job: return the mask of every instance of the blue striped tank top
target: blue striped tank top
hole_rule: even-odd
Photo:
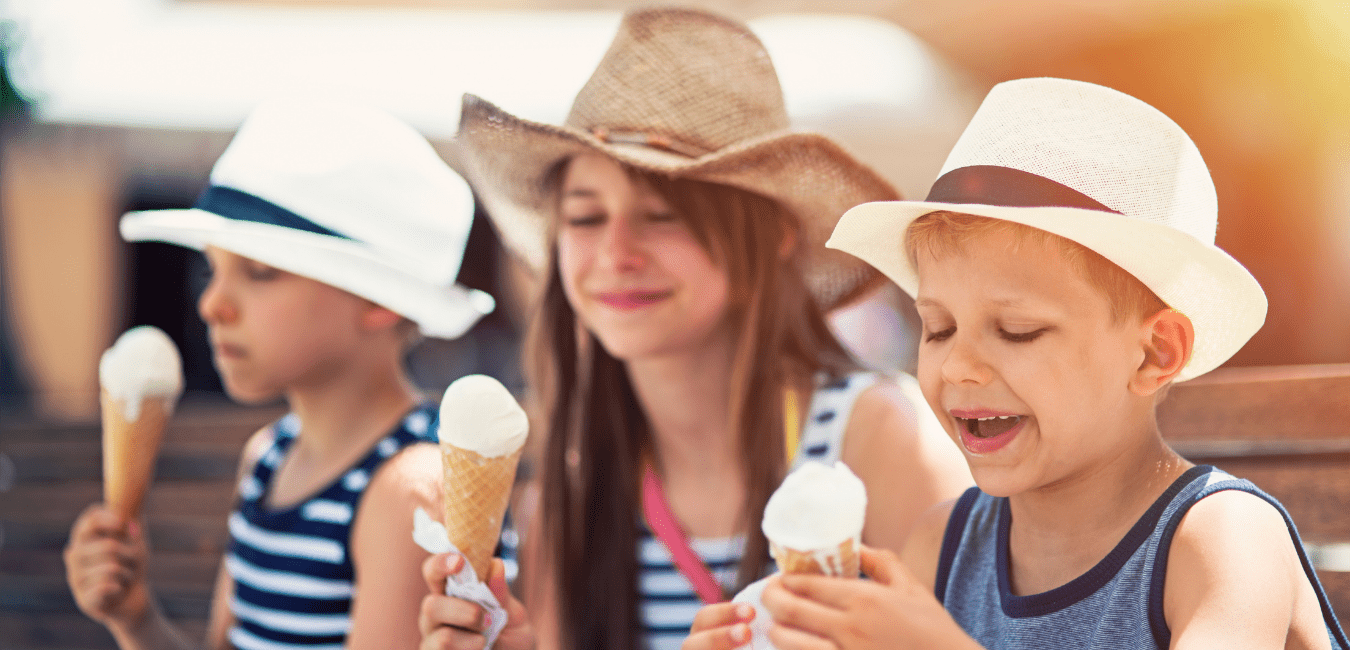
[[[437,411],[431,403],[412,410],[391,433],[377,442],[365,456],[323,490],[298,505],[283,509],[270,509],[265,503],[272,476],[299,432],[299,420],[291,413],[273,424],[271,445],[239,484],[239,501],[228,521],[230,540],[225,562],[234,583],[234,594],[229,606],[236,619],[227,636],[238,650],[283,650],[294,648],[340,650],[351,627],[350,611],[354,587],[354,569],[348,552],[352,522],[362,492],[381,463],[408,445],[418,442],[435,442],[432,424]]]
[[[1292,520],[1281,504],[1247,480],[1239,479],[1210,466],[1197,466],[1184,473],[1168,488],[1101,562],[1071,582],[1043,593],[1019,597],[1011,593],[1007,561],[1011,515],[1007,499],[991,497],[972,487],[958,500],[949,520],[941,551],[934,593],[965,631],[988,649],[1072,648],[1076,650],[1148,648],[1169,648],[1171,635],[1163,614],[1163,594],[1168,553],[1175,530],[1190,507],[1205,497],[1222,490],[1240,490],[1261,497],[1275,507],[1284,518],[1306,574],[1319,599],[1333,650],[1350,648],[1306,554]]]
[[[666,547],[643,523],[639,521],[639,584],[640,612],[649,650],[677,650],[688,635],[695,613],[703,605],[688,579],[679,571]],[[797,452],[790,469],[795,469],[805,462],[814,461],[831,464],[839,459],[845,430],[853,407],[859,395],[876,381],[878,375],[864,372],[833,379],[822,380],[812,396]],[[744,552],[745,540],[743,536],[721,539],[690,539],[690,546],[703,560],[726,591],[734,591],[736,584],[736,570]],[[773,567],[770,561],[765,568],[765,574]]]

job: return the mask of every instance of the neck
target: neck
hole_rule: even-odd
[[[355,447],[362,447],[387,433],[398,420],[420,400],[417,392],[403,371],[396,355],[374,360],[357,358],[340,370],[320,379],[297,384],[287,389],[286,396],[290,407],[302,424],[302,433],[296,444],[320,455],[336,453]]]
[[[729,421],[733,348],[730,336],[717,338],[716,343],[678,354],[627,361],[626,366],[638,400],[649,422],[657,471],[667,478],[735,474],[740,476],[739,434]]]
[[[1112,547],[1173,481],[1192,465],[1176,454],[1163,441],[1150,412],[1141,425],[1147,435],[1135,437],[1139,443],[1103,460],[1099,463],[1053,484],[1010,497],[1016,539],[1034,546],[1076,549],[1089,556],[1100,554],[1090,546],[1106,546],[1101,556]]]

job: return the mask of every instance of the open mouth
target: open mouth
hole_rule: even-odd
[[[983,439],[993,438],[1010,431],[1014,428],[1023,420],[1023,416],[993,416],[980,418],[956,418],[967,433],[976,438]]]

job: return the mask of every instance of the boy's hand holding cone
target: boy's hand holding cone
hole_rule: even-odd
[[[809,461],[787,477],[766,504],[762,528],[770,544],[771,553],[783,574],[809,574],[854,578],[860,575],[860,538],[866,511],[866,491],[862,481],[840,461],[832,467]],[[749,603],[758,610],[750,623],[751,637],[749,647],[755,650],[768,650],[774,648],[767,635],[772,619],[761,603],[760,598],[766,583],[766,579],[749,585],[732,600]]]
[[[183,388],[180,356],[171,339],[156,327],[142,326],[126,331],[101,358],[99,368],[103,439],[104,497],[108,508],[126,523],[138,517],[152,478],[154,464],[165,428]]]

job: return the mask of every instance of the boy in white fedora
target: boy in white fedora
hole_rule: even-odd
[[[121,234],[129,241],[163,241],[205,251],[213,277],[199,300],[199,313],[209,327],[214,361],[231,398],[247,404],[285,398],[293,412],[251,436],[241,457],[236,505],[228,518],[229,544],[217,582],[205,647],[256,650],[296,647],[413,648],[420,641],[415,619],[423,588],[419,567],[426,555],[409,537],[416,506],[439,512],[440,458],[434,443],[434,405],[425,404],[401,365],[408,346],[420,335],[456,338],[493,307],[492,297],[454,284],[474,212],[471,191],[415,130],[391,116],[367,107],[298,99],[265,101],[252,112],[213,169],[210,185],[193,209],[130,213],[121,220]],[[147,547],[143,528],[95,504],[76,520],[65,556],[70,587],[81,610],[107,627],[122,648],[195,648],[159,609],[146,578]]]
[[[1199,152],[1183,131],[1163,114],[1130,96],[1093,84],[1055,79],[1024,79],[995,86],[954,148],[926,201],[870,203],[847,212],[828,244],[867,260],[915,298],[923,323],[917,373],[925,397],[966,458],[978,486],[927,513],[899,556],[866,548],[861,558],[870,583],[789,576],[766,587],[762,600],[776,621],[770,635],[779,648],[1344,648],[1348,646],[1285,509],[1249,482],[1186,460],[1167,447],[1158,429],[1154,407],[1171,383],[1202,375],[1231,357],[1263,323],[1267,304],[1260,286],[1240,264],[1213,245],[1217,214],[1214,186]],[[722,606],[703,610],[686,649],[731,647],[738,613]]]

